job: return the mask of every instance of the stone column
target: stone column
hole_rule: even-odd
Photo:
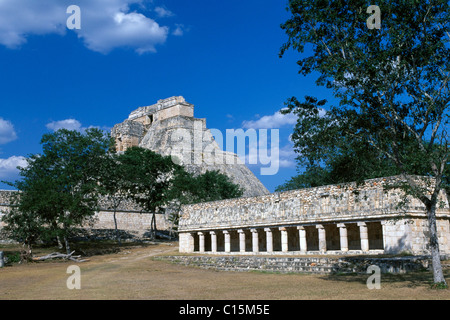
[[[240,252],[245,252],[246,250],[246,245],[245,234],[244,230],[240,229],[238,230],[239,236],[239,244]]]
[[[264,230],[266,233],[266,240],[267,246],[266,244],[267,252],[273,252],[273,241],[272,232],[270,228],[265,228]]]
[[[223,230],[224,236],[225,248],[225,252],[230,252],[231,250],[230,236],[229,232],[225,230],[224,232]]]
[[[199,240],[199,251],[200,253],[204,253],[205,251],[205,237],[203,232],[198,232]]]
[[[389,222],[388,220],[384,220],[382,221],[381,222],[382,227],[383,245],[383,249],[385,253],[389,252],[389,242],[388,232],[389,225],[388,227]]]
[[[362,251],[369,251],[369,247],[368,232],[367,226],[365,222],[358,222],[357,225],[359,226],[360,230],[361,248]]]
[[[280,227],[279,229],[281,232],[281,238],[282,252],[288,252],[288,233],[286,228],[284,227]]]
[[[217,252],[217,235],[215,231],[210,231],[211,237],[211,252]]]
[[[194,235],[193,233],[189,233],[188,240],[188,245],[189,251],[187,252],[194,252],[195,246],[195,240]]]
[[[307,250],[306,232],[306,231],[303,226],[298,226],[297,228],[299,232],[299,239],[300,251],[305,253]]]
[[[347,229],[344,223],[337,224],[337,226],[339,228],[340,240],[340,245],[341,251],[346,252],[348,251],[348,244]]]
[[[325,252],[327,251],[326,242],[326,235],[325,228],[322,226],[324,225],[316,225],[317,230],[318,228],[319,244],[319,251],[321,252]]]
[[[256,253],[259,252],[259,245],[258,230],[256,229],[252,229],[250,230],[252,233],[252,252]]]

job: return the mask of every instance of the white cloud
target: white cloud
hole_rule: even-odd
[[[297,156],[293,146],[293,142],[288,144],[279,149],[279,163],[280,167],[291,168],[295,168],[297,164],[295,160]]]
[[[112,16],[102,17],[103,23],[101,24],[96,21],[89,21],[85,22],[81,30],[77,30],[79,37],[83,38],[87,47],[91,50],[105,54],[118,47],[127,47],[132,48],[140,54],[148,52],[156,52],[155,45],[164,43],[168,37],[169,27],[162,27],[155,21],[146,17],[142,14],[133,12],[129,13],[119,12],[115,12]]]
[[[74,130],[79,131],[83,128],[82,127],[81,123],[77,120],[73,119],[67,119],[65,120],[55,121],[51,122],[46,125],[46,128],[50,130],[56,131],[60,129]]]
[[[26,35],[32,34],[37,35],[52,33],[62,34],[65,30],[65,24],[66,18],[65,14],[67,6],[64,7],[64,1],[60,1],[52,0],[48,1],[22,0],[2,0],[0,3],[0,43],[11,49],[19,47],[26,42]]]
[[[47,124],[46,123],[46,128],[53,131],[56,131],[60,129],[74,130],[76,131],[83,132],[88,129],[93,129],[93,128],[108,132],[110,132],[112,128],[107,126],[97,126],[91,125],[87,127],[83,127],[81,122],[75,119],[64,119],[66,120],[53,121]]]
[[[280,128],[284,126],[292,126],[296,124],[299,117],[293,113],[283,114],[278,111],[271,115],[267,115],[262,117],[261,118],[259,114],[254,116],[260,119],[256,120],[247,120],[242,122],[242,127],[248,129],[265,129]],[[322,117],[326,114],[326,110],[322,108],[319,108],[319,116]]]
[[[0,118],[0,144],[5,144],[17,139],[17,135],[14,128],[13,124],[9,121]]]
[[[245,157],[246,164],[250,165],[254,164],[261,167],[261,155],[270,155],[274,154],[271,160],[277,167],[284,168],[296,168],[296,160],[297,155],[294,150],[292,141],[281,148],[275,140],[275,145],[270,144],[270,145],[265,144],[261,141],[257,144],[253,144],[249,145],[248,153]]]
[[[180,24],[176,24],[176,28],[172,33],[173,35],[178,36],[182,36],[184,33],[184,25]]]
[[[25,157],[19,156],[12,156],[6,159],[0,159],[0,178],[4,179],[13,177],[17,175],[18,175],[19,171],[17,168],[18,167],[26,168],[28,164]]]
[[[166,17],[170,17],[174,16],[174,13],[167,9],[162,7],[155,7],[155,11],[158,15],[158,16],[162,18]]]
[[[155,21],[140,13],[131,11],[130,5],[137,4],[144,8],[143,0],[79,0],[75,3],[81,8],[81,29],[74,30],[90,50],[106,54],[112,50],[121,47],[134,49],[137,53],[156,52],[155,45],[165,43],[170,29],[165,26],[161,26]],[[72,0],[48,0],[44,1],[28,0],[0,0],[0,44],[12,49],[17,48],[27,42],[27,37],[31,35],[58,34],[64,35],[67,31],[66,22],[70,15],[66,13],[67,7],[74,4]],[[170,11],[166,9],[166,16]]]
[[[286,125],[294,125],[297,121],[297,116],[291,113],[287,114],[282,114],[278,111],[273,114],[274,115],[264,116],[257,120],[242,121],[242,127],[248,129],[252,128],[253,129],[264,129],[279,128]]]

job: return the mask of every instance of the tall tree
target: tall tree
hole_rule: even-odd
[[[195,175],[184,170],[180,170],[173,181],[173,186],[170,191],[172,200],[168,208],[172,213],[169,218],[172,223],[171,230],[176,229],[179,219],[179,214],[183,205],[212,201],[241,197],[244,191],[240,186],[232,182],[232,180],[226,175],[217,170],[213,171],[207,171],[202,174]]]
[[[99,178],[99,190],[104,204],[109,206],[105,208],[113,210],[113,216],[116,239],[120,245],[121,243],[117,220],[117,212],[120,206],[131,197],[128,188],[133,178],[133,171],[127,171],[125,167],[122,164],[120,154],[116,154],[115,150],[107,154],[99,169],[101,172]],[[110,149],[114,150],[114,148]]]
[[[120,162],[123,167],[123,170],[129,174],[129,178],[126,182],[125,189],[131,199],[132,199],[144,210],[152,215],[150,234],[150,238],[155,238],[157,230],[156,219],[156,213],[159,212],[174,199],[175,193],[171,191],[173,187],[173,182],[175,178],[180,172],[184,171],[182,167],[174,163],[170,156],[163,156],[150,150],[138,147],[133,147],[126,150],[120,157]]]
[[[205,173],[194,176],[190,174],[179,177],[185,177],[177,182],[176,187],[183,192],[179,196],[182,204],[191,204],[195,203],[220,200],[241,197],[243,194],[243,189],[238,185],[233,183],[227,175],[223,174],[217,170],[215,171],[206,171]]]
[[[28,165],[20,170],[21,179],[12,184],[20,193],[17,210],[18,214],[22,212],[42,223],[41,227],[45,226],[46,231],[64,239],[67,253],[71,253],[68,239],[74,227],[80,226],[95,213],[98,206],[98,193],[99,169],[111,144],[111,139],[98,129],[89,129],[84,133],[62,129],[53,133],[44,135],[41,140],[43,150],[42,154],[32,155],[27,159]]]
[[[340,102],[339,106],[331,109],[335,120],[352,124],[344,127],[344,139],[351,139],[387,158],[407,181],[402,187],[405,192],[421,200],[426,208],[430,233],[430,248],[433,265],[434,282],[446,284],[442,271],[436,225],[436,211],[439,195],[443,187],[449,160],[449,112],[450,92],[449,88],[450,72],[450,10],[448,1],[440,0],[419,1],[411,0],[394,1],[378,0],[378,6],[382,25],[371,29],[371,10],[367,1],[359,0],[346,1],[338,0],[289,0],[288,10],[293,14],[282,26],[289,38],[280,50],[280,57],[290,48],[304,54],[306,46],[311,49],[311,54],[302,57],[298,62],[301,74],[319,73],[317,84],[331,89],[334,95]],[[433,178],[434,184],[424,186],[410,176],[417,171],[420,166],[421,173]]]
[[[123,180],[118,182],[118,187],[114,192],[114,186],[108,190],[112,193],[116,192],[116,196],[123,194],[137,203],[144,210],[152,214],[150,233],[151,237],[155,237],[157,232],[156,213],[168,209],[175,213],[174,222],[176,223],[180,206],[186,204],[218,200],[243,196],[243,190],[237,185],[231,182],[229,177],[216,171],[209,171],[195,176],[185,170],[182,166],[175,164],[170,156],[163,156],[150,150],[134,146],[118,156],[118,164],[122,173],[116,178]]]
[[[357,132],[357,128],[352,118],[343,118],[335,107],[325,113],[323,107],[326,103],[325,99],[320,101],[314,97],[306,96],[302,103],[294,97],[287,100],[286,107],[280,111],[285,114],[293,112],[298,117],[292,136],[295,151],[299,155],[297,158],[300,174],[294,177],[281,186],[277,187],[277,191],[281,191],[354,181],[361,182],[367,179],[401,174],[399,170],[380,152],[366,141],[359,139],[355,139],[347,132]]]

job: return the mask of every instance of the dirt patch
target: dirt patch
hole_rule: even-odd
[[[9,266],[0,270],[0,299],[126,299],[225,299],[285,300],[300,299],[413,299],[450,299],[450,290],[435,290],[429,288],[433,277],[430,272],[411,273],[406,275],[381,275],[381,289],[368,290],[366,283],[368,275],[358,275],[332,276],[297,274],[277,274],[254,272],[238,272],[206,270],[196,267],[187,267],[153,259],[156,255],[177,253],[178,248],[175,243],[165,243],[123,247],[118,252],[91,256],[90,261],[77,264],[81,270],[81,290],[69,290],[66,285],[67,277],[67,267],[75,263],[58,261],[43,263],[35,263]],[[450,281],[450,269],[445,269],[446,278]]]

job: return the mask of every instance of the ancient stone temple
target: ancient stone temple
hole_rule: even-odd
[[[180,252],[188,253],[197,252],[201,253],[242,255],[255,254],[368,254],[393,253],[428,254],[428,224],[425,207],[419,200],[408,197],[407,205],[398,206],[404,198],[402,193],[399,189],[386,190],[384,186],[400,177],[367,180],[363,185],[348,184],[344,185],[334,185],[283,192],[260,196],[210,202],[183,206],[179,224],[179,236]],[[440,205],[437,211],[437,227],[441,254],[450,254],[450,210],[448,200],[444,191],[440,195]]]
[[[112,135],[116,141],[117,151],[121,152],[133,146],[140,146],[166,156],[172,156],[174,160],[183,165],[190,173],[203,173],[208,170],[218,170],[230,177],[233,182],[241,186],[244,190],[244,196],[255,196],[269,194],[269,192],[264,186],[239,158],[233,153],[222,151],[216,142],[212,133],[206,126],[206,120],[194,118],[194,106],[186,102],[183,97],[173,97],[159,101],[156,104],[140,108],[130,113],[129,117],[123,122],[114,126],[112,130]]]

